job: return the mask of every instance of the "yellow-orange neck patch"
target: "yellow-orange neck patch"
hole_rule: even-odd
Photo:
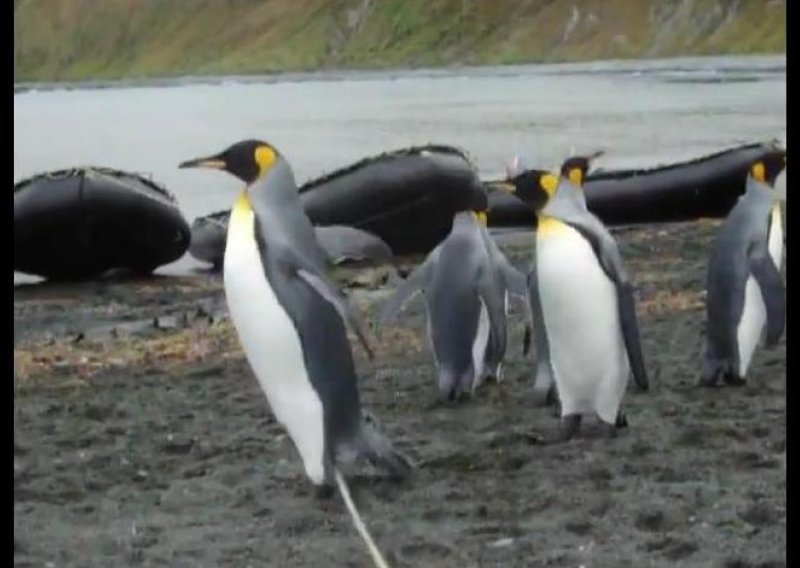
[[[540,185],[551,198],[554,195],[558,185],[558,176],[551,174],[546,174],[541,177],[539,181]]]
[[[234,212],[248,212],[252,211],[250,203],[249,196],[247,190],[243,190],[237,197],[233,205]]]
[[[754,179],[760,182],[765,182],[765,168],[763,162],[756,162],[751,168],[751,173]]]
[[[538,216],[537,235],[543,237],[547,237],[562,233],[568,228],[563,222],[553,217],[545,215]]]
[[[269,170],[275,162],[277,158],[275,151],[267,146],[263,145],[256,148],[254,158],[259,168],[260,174],[262,174]]]
[[[251,243],[254,236],[254,217],[247,190],[243,190],[237,197],[233,205],[228,225],[227,238],[227,247],[234,246],[238,246]]]
[[[583,176],[582,172],[580,168],[573,168],[568,172],[568,177],[571,183],[580,187],[582,186],[583,182]]]

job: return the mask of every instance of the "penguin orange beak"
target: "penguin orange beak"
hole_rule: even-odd
[[[190,160],[182,162],[178,167],[182,169],[191,168],[205,168],[222,170],[226,169],[227,165],[226,161],[219,156],[210,156],[212,157],[207,157]]]

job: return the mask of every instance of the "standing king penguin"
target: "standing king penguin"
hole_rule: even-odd
[[[456,211],[450,233],[427,257],[394,292],[381,310],[381,325],[387,324],[417,294],[422,293],[426,300],[428,339],[436,361],[438,389],[442,400],[453,400],[472,392],[490,375],[500,380],[507,342],[507,320],[509,293],[519,297],[527,304],[526,278],[509,263],[486,229],[485,217],[488,200],[482,187],[465,187],[463,193],[453,197],[451,203]]]
[[[583,415],[595,413],[606,426],[608,435],[613,436],[618,428],[626,423],[620,407],[630,373],[640,390],[648,390],[649,384],[642,352],[632,286],[627,276],[617,244],[603,224],[587,208],[582,186],[592,160],[600,153],[587,157],[572,157],[564,162],[558,175],[537,171],[523,172],[500,186],[533,206],[537,216],[537,222],[530,273],[528,279],[537,360],[535,389],[544,397],[554,383],[561,406],[561,428],[556,439],[567,441],[576,433]]]
[[[773,155],[752,165],[747,179],[745,192],[739,199],[720,228],[711,250],[707,275],[706,313],[707,317],[705,362],[700,384],[704,386],[715,386],[721,377],[729,385],[743,384],[757,344],[763,337],[766,348],[775,345],[785,329],[785,289],[780,273],[784,244],[784,238],[780,205],[773,187],[776,179],[785,166],[786,152],[778,149]]]
[[[307,475],[317,488],[330,488],[335,480],[358,530],[377,565],[386,566],[355,508],[338,464],[362,457],[400,478],[410,472],[410,465],[361,409],[355,367],[344,323],[350,324],[371,357],[373,352],[363,329],[345,299],[325,273],[325,255],[316,240],[313,228],[301,205],[292,169],[287,161],[272,145],[255,139],[236,143],[218,155],[183,162],[180,168],[201,167],[227,171],[247,184],[232,206],[224,258],[224,286],[230,315],[249,363],[278,421],[286,428],[301,458]]]

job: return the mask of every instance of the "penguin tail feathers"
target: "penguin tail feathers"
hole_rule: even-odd
[[[390,568],[371,536],[353,501],[347,484],[343,476],[339,470],[335,469],[334,474],[335,480],[352,520],[353,524],[364,542],[374,563],[377,568]]]
[[[362,426],[360,454],[376,467],[384,470],[391,476],[397,479],[405,479],[411,472],[413,467],[409,459],[397,450],[387,436],[379,430],[371,416],[366,415]]]

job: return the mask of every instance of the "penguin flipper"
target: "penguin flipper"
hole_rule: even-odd
[[[416,268],[404,281],[400,283],[388,300],[385,302],[380,311],[379,320],[380,325],[382,326],[391,321],[415,296],[424,291],[430,278],[430,273],[437,259],[439,249],[435,248],[424,262]]]
[[[641,391],[647,391],[649,387],[649,382],[644,362],[638,325],[633,288],[629,283],[618,284],[617,291],[621,327],[634,381]]]
[[[365,331],[365,327],[352,309],[347,301],[325,275],[313,270],[305,268],[298,267],[296,274],[316,291],[319,295],[332,304],[339,314],[342,319],[354,332],[371,360],[375,358],[375,352],[374,343],[369,337]]]
[[[616,287],[620,323],[634,381],[638,388],[642,391],[646,391],[650,388],[641,344],[633,287],[625,270],[620,252],[616,242],[608,231],[596,217],[591,216],[588,225],[574,225],[591,244],[603,270]]]
[[[555,381],[550,364],[549,351],[549,342],[546,332],[538,286],[538,277],[536,269],[536,245],[533,249],[533,258],[527,283],[529,295],[529,311],[531,315],[531,320],[530,324],[532,331],[536,354],[536,363],[534,379],[534,403],[538,406],[545,406],[553,402],[555,391]]]
[[[772,259],[769,255],[765,245],[749,256],[749,266],[755,280],[761,290],[767,316],[766,345],[770,346],[775,345],[782,335],[786,321],[786,311],[784,287],[780,274]]]
[[[527,303],[528,299],[527,276],[513,266],[500,249],[493,237],[484,229],[484,237],[490,250],[490,254],[494,257],[495,261],[504,281],[506,289],[514,296]]]
[[[489,249],[490,256],[494,259],[496,267],[500,274],[505,288],[511,296],[516,298],[521,302],[526,320],[522,345],[523,354],[527,355],[530,350],[531,338],[533,331],[533,317],[530,307],[528,284],[528,276],[514,267],[503,253],[490,233],[484,227],[482,233]]]
[[[642,348],[633,286],[630,282],[622,264],[621,256],[615,242],[611,240],[601,245],[599,257],[600,262],[616,287],[618,308],[621,328],[633,379],[639,390],[643,392],[649,390],[649,382]]]
[[[365,327],[350,306],[347,300],[325,273],[296,250],[289,248],[285,248],[281,257],[283,263],[287,269],[293,272],[336,309],[345,324],[353,330],[371,360],[375,357],[374,343],[365,332]]]
[[[490,329],[489,340],[493,346],[491,350],[487,344],[487,351],[494,353],[500,362],[507,346],[507,331],[505,307],[503,299],[504,293],[498,297],[496,288],[490,280],[489,275],[484,273],[479,275],[478,280],[478,296],[486,308]]]
[[[534,318],[531,306],[528,280],[529,276],[524,274],[511,265],[504,256],[501,266],[508,291],[511,295],[519,300],[526,319],[525,326],[523,344],[523,354],[527,355],[530,350],[531,340],[534,328]]]
[[[324,257],[319,259],[313,251],[318,250],[323,254],[318,242],[314,238],[314,247],[305,252],[284,243],[268,247],[265,241],[262,227],[256,218],[255,236],[262,259],[272,255],[278,268],[286,271],[289,275],[299,277],[324,299],[334,307],[346,325],[355,333],[365,350],[370,360],[374,359],[375,355],[374,343],[365,332],[365,327],[350,306],[347,300],[328,276],[324,272]]]

